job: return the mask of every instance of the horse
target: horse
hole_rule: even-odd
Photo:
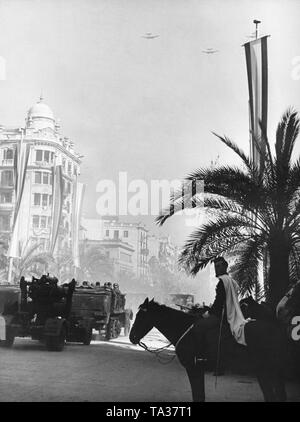
[[[240,306],[245,318],[254,318],[258,320],[271,321],[276,324],[283,334],[285,345],[284,357],[285,361],[284,366],[286,375],[292,377],[299,373],[300,376],[300,342],[293,339],[292,334],[293,326],[292,321],[294,316],[300,315],[300,280],[290,288],[277,305],[276,310],[273,309],[265,303],[258,303],[250,296],[240,301]]]
[[[158,329],[175,347],[176,354],[181,364],[186,370],[191,387],[193,402],[205,402],[205,363],[197,358],[197,340],[193,332],[193,325],[195,321],[195,316],[160,304],[147,298],[140,306],[129,336],[130,341],[134,344],[139,344],[142,338],[154,327]],[[265,401],[286,401],[286,395],[283,380],[281,375],[280,356],[279,352],[281,340],[277,326],[267,321],[250,321],[245,326],[245,336],[248,347],[237,345],[230,333],[230,339],[229,343],[234,344],[243,349],[248,349],[250,356],[255,364],[256,374]],[[220,345],[219,339],[223,338],[228,340],[228,329],[223,336],[222,329],[217,333],[217,341],[213,342],[218,350]]]

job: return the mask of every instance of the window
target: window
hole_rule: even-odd
[[[43,172],[43,184],[49,184],[49,173]]]
[[[127,238],[128,238],[128,231],[124,231],[124,237]]]
[[[32,220],[33,229],[34,228],[41,228],[45,229],[51,227],[51,217],[35,215],[33,215]]]
[[[35,183],[38,184],[42,184],[51,185],[52,183],[52,176],[50,173],[46,172],[35,172]]]
[[[36,150],[36,161],[40,161],[41,162],[43,161],[48,163],[53,162],[54,157],[54,153],[46,150]]]
[[[69,161],[68,163],[68,174],[71,175],[72,173],[72,165]]]
[[[43,207],[47,207],[48,205],[48,195],[46,194],[42,194],[42,205]]]
[[[41,216],[40,221],[40,228],[46,228],[47,226],[47,217],[45,216]]]
[[[4,152],[4,160],[12,160],[14,156],[14,150],[11,148],[7,148],[9,149],[5,149]]]
[[[12,192],[4,192],[0,194],[0,203],[12,203]]]
[[[36,161],[43,161],[43,150],[36,150]]]
[[[11,170],[6,170],[2,172],[1,177],[1,185],[4,186],[13,186],[13,171]]]
[[[9,216],[5,215],[1,215],[0,218],[0,231],[9,231],[10,229],[10,220]]]
[[[41,199],[41,194],[39,193],[34,193],[34,205],[36,206],[40,205]]]
[[[34,193],[34,205],[37,206],[41,206],[46,207],[51,206],[52,202],[52,195],[36,193]]]
[[[106,237],[109,237],[109,230],[106,230],[106,235],[105,233]]]
[[[119,232],[120,231],[116,230],[114,232],[114,239],[118,239],[119,237]]]
[[[35,183],[40,184],[41,184],[41,172],[35,172]]]

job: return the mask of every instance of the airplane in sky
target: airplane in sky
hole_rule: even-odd
[[[209,54],[213,54],[219,51],[220,50],[216,50],[212,48],[205,48],[207,49],[201,51],[204,53]]]
[[[147,34],[140,36],[147,39],[153,39],[158,37],[161,35],[154,35],[151,33],[145,33]]]

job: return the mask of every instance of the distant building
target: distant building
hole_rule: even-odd
[[[115,241],[119,240],[120,241],[125,242],[132,246],[134,250],[132,257],[133,271],[137,277],[145,279],[148,277],[148,231],[143,224],[135,223],[128,223],[120,222],[117,220],[109,221],[103,220],[103,238],[105,241],[114,239]]]
[[[155,235],[149,235],[148,240],[148,250],[149,248],[148,260],[154,257],[160,264],[168,268],[172,272],[177,272],[179,251],[178,247],[173,244],[171,240],[170,236],[162,236],[158,237]]]
[[[136,277],[146,279],[148,276],[148,231],[145,226],[137,223],[133,223],[119,222],[117,219],[113,220],[88,219],[82,218],[81,241],[102,245],[109,252],[109,256],[120,261],[117,267],[121,269],[130,268]]]
[[[103,230],[104,222],[99,219],[94,219],[82,218],[81,223],[81,229],[80,240],[81,244],[92,246],[101,246],[112,263],[114,268],[114,270],[116,277],[120,273],[134,273],[133,257],[135,250],[131,244],[120,239],[103,238]]]
[[[48,249],[51,235],[53,216],[53,169],[55,161],[55,157],[59,156],[62,160],[63,184],[63,202],[62,217],[59,232],[58,242],[62,247],[71,246],[73,193],[77,182],[77,176],[80,172],[81,157],[74,151],[73,144],[69,139],[61,135],[59,123],[55,119],[52,111],[48,105],[41,99],[30,108],[27,114],[25,128],[11,128],[0,126],[0,232],[11,235],[14,208],[15,204],[14,189],[15,174],[14,169],[14,154],[16,144],[20,143],[22,137],[25,144],[30,144],[30,151],[25,180],[24,191],[19,212],[20,220],[19,240],[25,245],[27,241],[43,243],[42,249]]]

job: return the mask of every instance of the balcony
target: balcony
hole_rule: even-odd
[[[51,169],[53,166],[54,165],[53,162],[41,161],[36,161],[32,163],[32,165],[43,168],[47,168]]]
[[[1,165],[4,166],[13,166],[14,162],[14,159],[4,159],[2,160],[1,161]]]
[[[12,183],[4,181],[0,182],[0,190],[10,190],[14,188],[14,185]]]
[[[0,201],[0,210],[3,211],[12,211],[14,207],[14,204],[12,203],[7,203],[3,202],[1,203]]]

